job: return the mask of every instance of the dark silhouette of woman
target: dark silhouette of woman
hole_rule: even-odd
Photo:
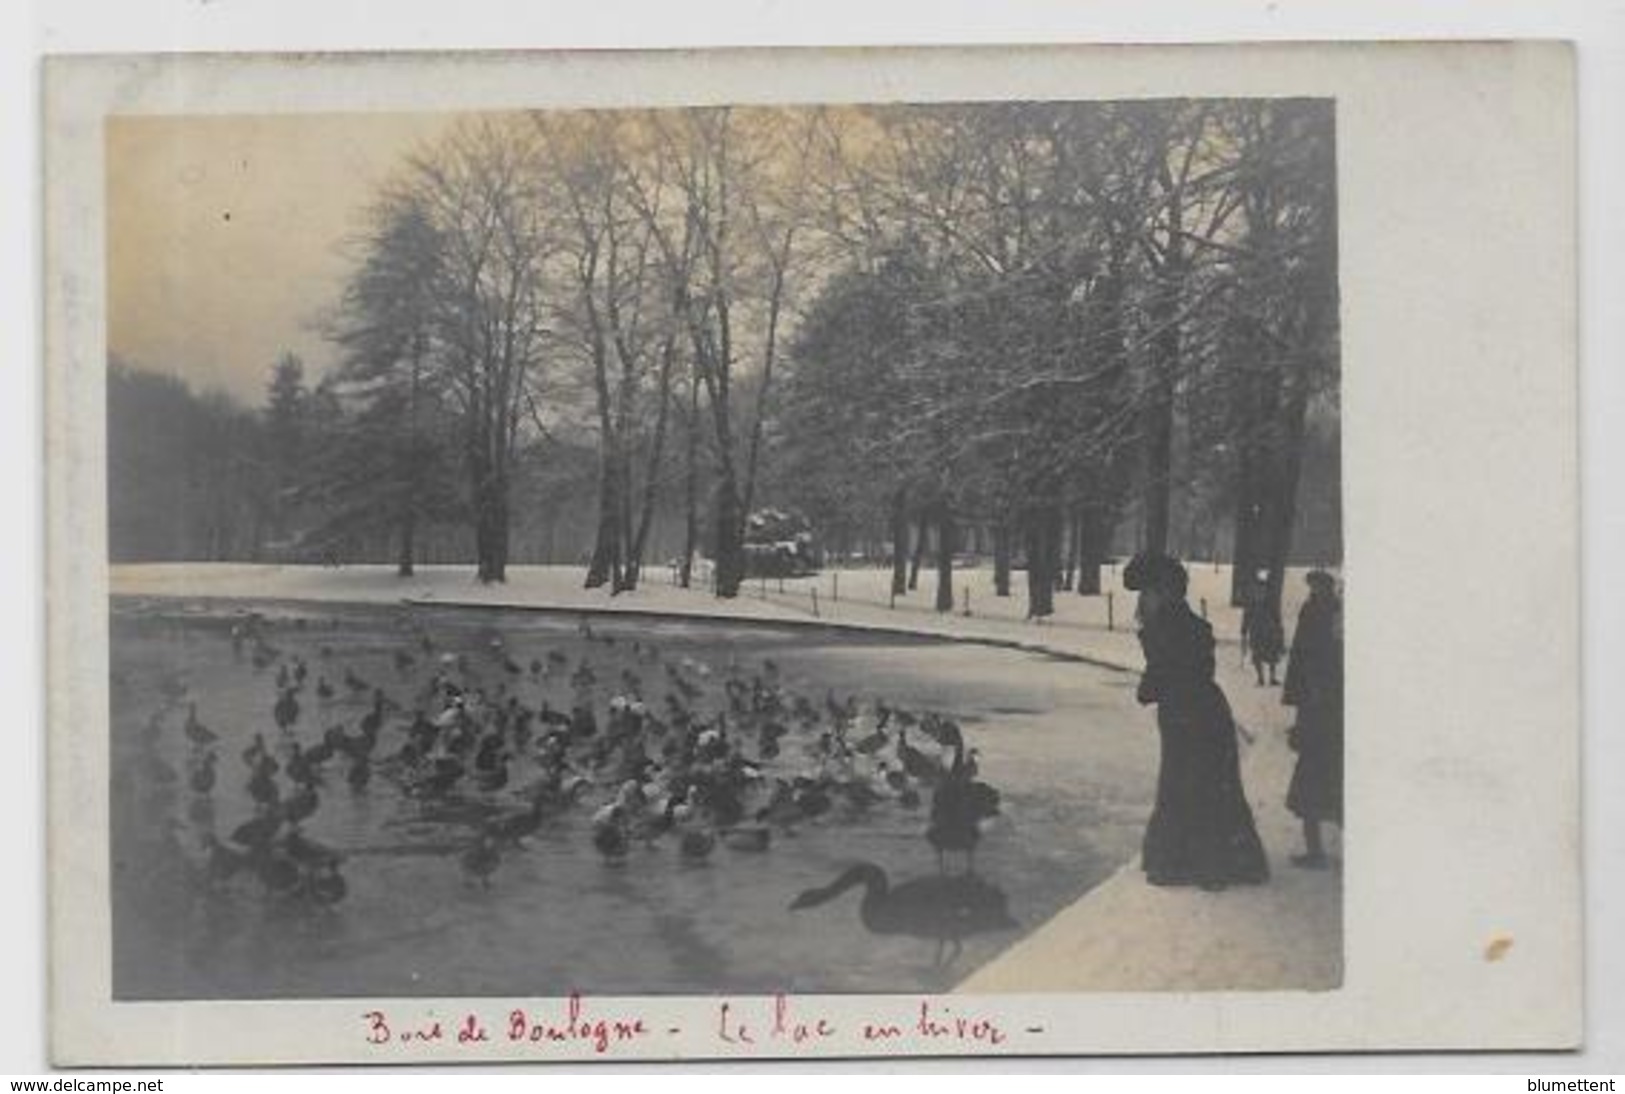
[[[1124,587],[1139,594],[1136,611],[1146,666],[1137,694],[1140,703],[1157,705],[1161,752],[1156,804],[1143,841],[1143,868],[1150,883],[1161,886],[1195,885],[1212,891],[1238,884],[1259,884],[1269,877],[1267,862],[1241,782],[1236,729],[1228,703],[1214,681],[1214,643],[1211,627],[1191,612],[1185,600],[1187,580],[1183,566],[1164,555],[1137,555],[1124,570]]]
[[[1241,627],[1241,637],[1251,657],[1259,687],[1277,684],[1277,666],[1283,654],[1284,638],[1278,607],[1269,596],[1267,571],[1260,571],[1247,590]]]
[[[1322,846],[1320,824],[1324,821],[1342,825],[1343,741],[1343,669],[1340,602],[1332,575],[1317,569],[1306,576],[1312,593],[1299,612],[1282,701],[1297,708],[1297,721],[1289,738],[1298,755],[1287,796],[1287,807],[1302,820],[1306,852],[1291,858],[1295,866],[1322,870],[1331,864]]]

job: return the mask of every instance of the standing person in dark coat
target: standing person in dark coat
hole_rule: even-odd
[[[1162,555],[1137,555],[1124,570],[1125,587],[1140,594],[1136,610],[1146,667],[1136,696],[1141,704],[1157,704],[1161,751],[1156,804],[1143,841],[1143,868],[1151,885],[1196,885],[1215,891],[1234,884],[1257,884],[1268,879],[1267,862],[1241,782],[1236,728],[1228,703],[1214,681],[1214,642],[1210,625],[1193,614],[1185,600],[1187,580],[1183,566]]]
[[[1322,845],[1320,825],[1323,820],[1342,825],[1343,743],[1343,672],[1341,606],[1331,574],[1317,569],[1306,576],[1312,593],[1300,611],[1291,651],[1282,702],[1297,708],[1297,720],[1288,738],[1299,755],[1287,793],[1287,807],[1302,820],[1306,852],[1291,859],[1297,866],[1322,870],[1330,864]]]
[[[1257,678],[1258,686],[1277,685],[1277,666],[1283,654],[1284,636],[1278,608],[1269,597],[1267,571],[1259,571],[1256,578],[1249,586],[1241,624],[1241,638],[1249,650]],[[1268,681],[1264,676],[1267,667]]]

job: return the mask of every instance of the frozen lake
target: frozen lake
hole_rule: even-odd
[[[534,996],[740,992],[901,992],[946,989],[1095,885],[1136,854],[1154,787],[1157,740],[1152,716],[1133,702],[1134,677],[1035,653],[977,645],[761,624],[595,617],[590,641],[573,615],[501,610],[123,598],[112,603],[114,993],[120,999],[442,996]],[[672,686],[664,665],[680,664],[705,693],[693,705],[720,710],[723,679],[758,680],[776,664],[775,687],[824,711],[827,695],[858,700],[852,739],[874,731],[877,703],[953,717],[1002,803],[976,851],[976,875],[1003,893],[1017,926],[969,932],[945,962],[930,938],[869,932],[859,914],[859,891],[795,912],[791,901],[861,860],[881,867],[893,887],[938,874],[936,854],[925,838],[930,796],[915,807],[888,796],[876,761],[893,759],[894,742],[850,766],[883,794],[864,809],[841,799],[824,813],[775,830],[765,851],[720,845],[700,862],[685,860],[671,839],[632,845],[624,861],[608,862],[594,849],[592,813],[616,788],[600,779],[520,846],[506,848],[483,886],[462,865],[475,831],[442,802],[407,794],[383,767],[358,791],[331,762],[302,833],[343,854],[344,899],[329,906],[270,894],[250,875],[211,885],[200,878],[205,832],[225,838],[254,812],[243,753],[256,733],[285,757],[290,739],[310,748],[335,724],[352,732],[372,705],[371,690],[343,686],[347,675],[384,689],[404,710],[387,718],[376,748],[383,757],[404,743],[413,700],[440,659],[460,656],[482,682],[531,708],[571,706],[571,675],[587,662],[597,680],[588,686],[600,719],[632,670],[650,710],[660,711]],[[757,758],[763,783],[817,774],[820,725],[793,725],[775,758]],[[206,796],[189,789],[185,702],[218,738],[217,781]],[[309,668],[299,719],[285,737],[273,718],[279,668],[298,658]],[[464,804],[512,809],[541,769],[521,754],[502,788],[454,795]],[[259,666],[229,636],[244,611],[258,612],[279,660]],[[511,663],[506,671],[490,654],[497,637]],[[333,685],[329,700],[314,693],[319,678]],[[930,739],[913,732],[909,743],[935,751]],[[432,657],[418,649],[424,633],[433,637]]]

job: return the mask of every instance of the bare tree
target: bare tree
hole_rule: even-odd
[[[712,509],[716,591],[723,598],[736,596],[744,574],[744,531],[754,497],[767,407],[778,357],[798,236],[807,227],[802,204],[806,192],[805,171],[813,144],[817,112],[752,111],[718,108],[644,114],[659,167],[634,183],[638,209],[675,278],[672,297],[685,326],[694,372],[707,399],[716,479]]]
[[[534,386],[542,361],[546,314],[543,269],[549,247],[542,196],[537,188],[540,149],[532,128],[514,119],[483,119],[461,125],[435,146],[411,160],[402,190],[422,211],[440,244],[432,294],[434,364],[457,416],[474,530],[478,575],[481,582],[504,581],[509,547],[511,474],[524,420],[534,406]]]
[[[1236,169],[1230,190],[1243,224],[1228,262],[1222,344],[1223,384],[1231,411],[1230,440],[1235,456],[1235,531],[1232,600],[1240,602],[1258,569],[1268,573],[1264,594],[1278,609],[1285,567],[1290,551],[1308,413],[1313,400],[1334,390],[1338,371],[1335,188],[1330,104],[1312,101],[1287,101],[1231,111],[1225,126],[1235,148]]]
[[[592,113],[583,115],[531,115],[547,151],[548,191],[557,205],[563,276],[572,289],[560,300],[560,326],[569,329],[588,366],[600,440],[599,513],[595,545],[586,580],[587,588],[608,585],[613,593],[636,587],[652,518],[670,417],[671,389],[684,327],[674,304],[687,278],[692,256],[692,232],[685,227],[672,253],[662,253],[653,236],[662,219],[658,205],[646,209],[639,201],[661,202],[665,189],[655,176],[662,163],[646,155],[636,117]],[[643,455],[640,486],[638,470],[640,447]]]

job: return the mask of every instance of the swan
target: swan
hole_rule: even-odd
[[[1006,895],[996,886],[974,875],[927,876],[892,885],[884,869],[873,863],[863,862],[851,866],[826,886],[803,891],[789,904],[792,911],[820,906],[859,886],[863,888],[858,917],[869,932],[880,935],[904,935],[937,942],[936,965],[951,964],[960,955],[963,939],[969,935],[1017,928],[1020,924],[1009,914]],[[953,950],[944,961],[944,950],[951,945]]]

